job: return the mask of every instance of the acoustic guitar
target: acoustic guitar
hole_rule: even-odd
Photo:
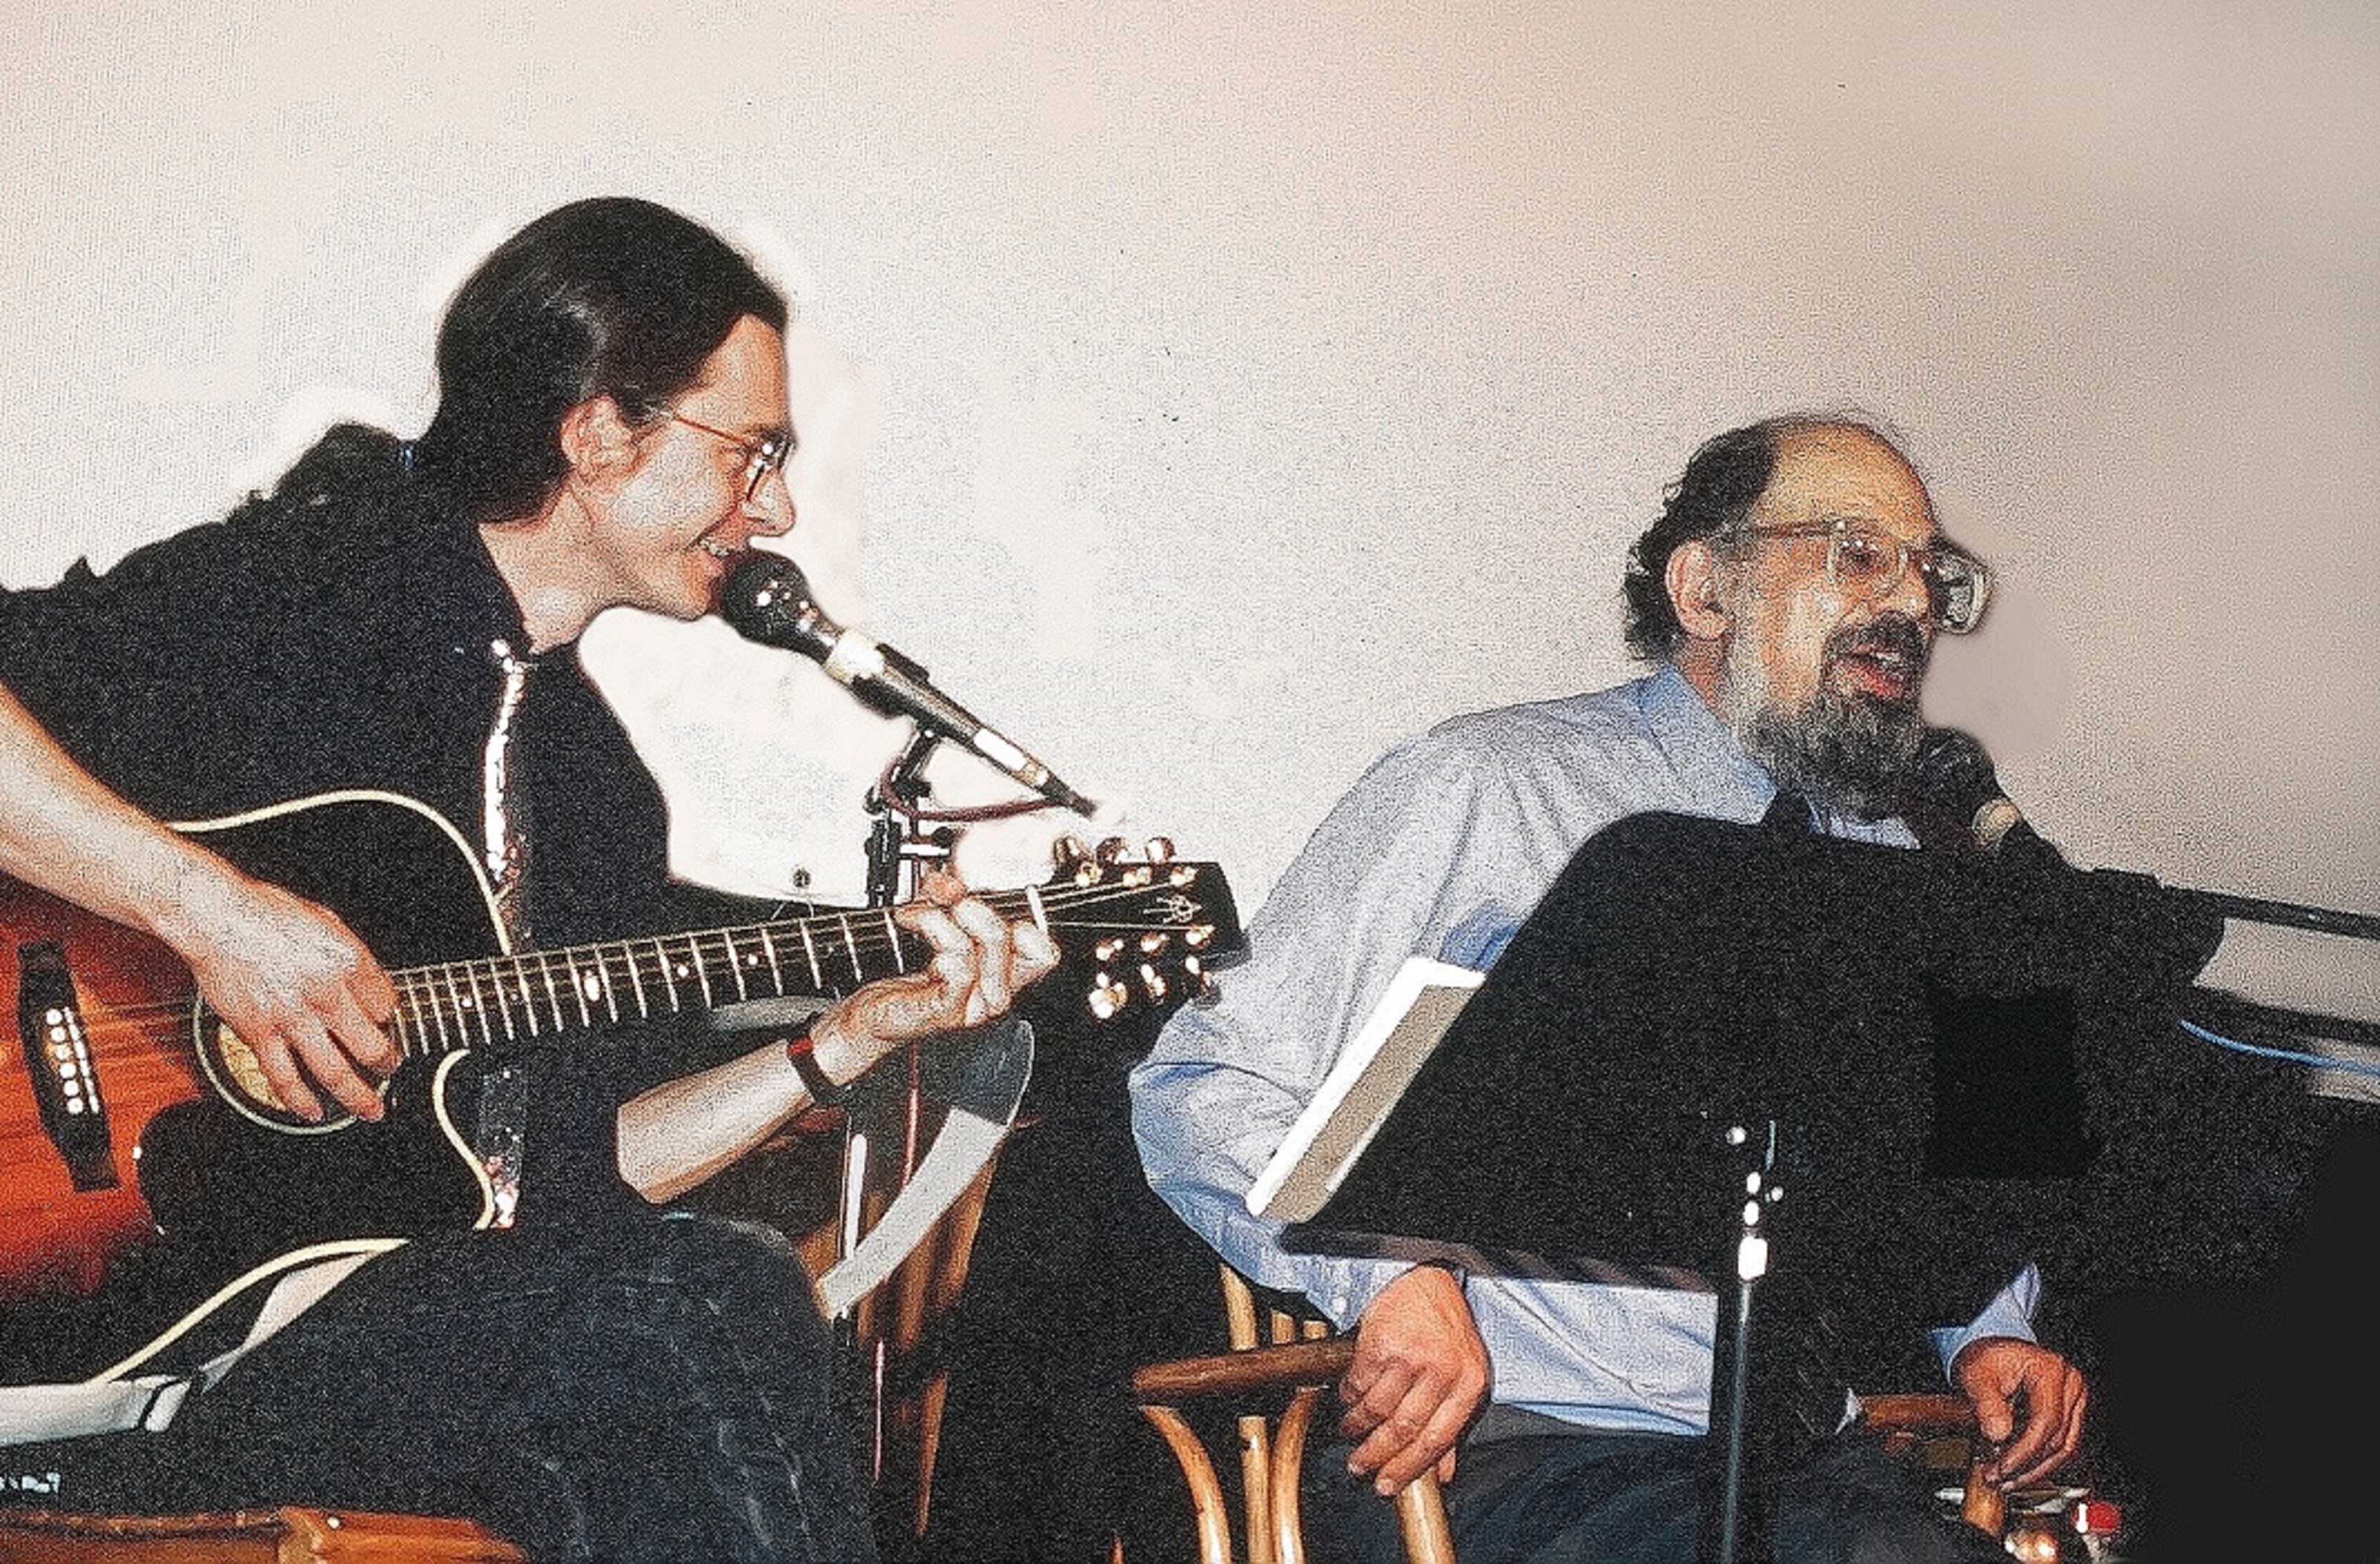
[[[164,944],[0,877],[0,982],[14,998],[18,1048],[0,1050],[0,1303],[91,1293],[119,1257],[162,1232],[223,1250],[227,1267],[325,1238],[410,1235],[500,1220],[503,1193],[471,1140],[489,1073],[527,1049],[601,1047],[633,1026],[700,1027],[723,1032],[797,1023],[820,1003],[926,964],[929,949],[885,909],[842,912],[536,951],[508,948],[487,880],[466,839],[431,807],[395,793],[350,792],[310,796],[234,818],[181,825],[242,868],[334,910],[391,973],[400,999],[392,1030],[405,1061],[385,1085],[383,1119],[306,1121],[280,1100],[244,1042],[200,1000],[188,972]],[[1057,941],[1094,1014],[1104,1020],[1140,1004],[1178,1002],[1240,939],[1229,889],[1212,863],[1128,860],[1111,844],[1040,886],[981,897],[1007,918],[1036,921]]]

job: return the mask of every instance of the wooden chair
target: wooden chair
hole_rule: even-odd
[[[1212,1400],[1281,1409],[1242,1412],[1237,1419],[1246,1564],[1303,1564],[1305,1555],[1297,1495],[1310,1424],[1354,1357],[1354,1340],[1333,1335],[1326,1322],[1259,1306],[1248,1282],[1226,1266],[1220,1271],[1230,1352],[1146,1365],[1134,1375],[1134,1388],[1142,1411],[1173,1452],[1188,1485],[1195,1511],[1201,1564],[1234,1564],[1229,1501],[1210,1453],[1182,1409],[1187,1403]],[[1435,1475],[1424,1474],[1393,1500],[1411,1564],[1454,1564],[1455,1552]]]
[[[102,1517],[0,1509],[0,1556],[16,1564],[526,1564],[525,1555],[468,1521],[285,1507],[268,1510],[154,1518]]]
[[[1183,1409],[1200,1402],[1255,1407],[1237,1416],[1246,1564],[1304,1564],[1298,1483],[1309,1429],[1354,1356],[1353,1339],[1332,1334],[1325,1322],[1259,1305],[1250,1283],[1226,1266],[1220,1271],[1230,1352],[1144,1365],[1133,1378],[1141,1410],[1176,1456],[1193,1499],[1201,1564],[1235,1564],[1230,1501],[1208,1449]],[[2048,1485],[2010,1496],[1984,1481],[1988,1456],[1973,1440],[1974,1412],[1961,1397],[1938,1393],[1863,1395],[1865,1424],[1884,1435],[1888,1451],[1940,1474],[1944,1490],[1954,1490],[1961,1518],[1998,1539],[2020,1560],[2055,1560],[2078,1508],[2091,1501],[2087,1486]],[[1427,1475],[1396,1497],[1400,1523],[1411,1564],[1454,1564],[1455,1552],[1435,1478]]]
[[[1884,1434],[1887,1451],[1921,1465],[1956,1482],[1960,1515],[1968,1523],[2000,1540],[2012,1557],[2025,1564],[2052,1564],[2062,1557],[2060,1534],[2077,1530],[2078,1512],[2108,1508],[2094,1501],[2089,1485],[2048,1485],[2010,1494],[1991,1486],[1984,1478],[1989,1454],[1974,1441],[1975,1418],[1972,1407],[1959,1395],[1937,1393],[1861,1396],[1865,1425]],[[2098,1522],[2088,1529],[2097,1532],[2109,1522]]]

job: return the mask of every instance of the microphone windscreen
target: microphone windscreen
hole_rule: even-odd
[[[1977,810],[2002,795],[1994,767],[1980,743],[1963,731],[1948,728],[1929,728],[1911,762],[1908,777],[1911,793],[1925,803],[1964,819],[1971,819]]]
[[[804,574],[791,559],[771,552],[754,550],[732,568],[722,587],[719,612],[742,636],[761,644],[794,650],[820,661],[832,651],[837,629],[813,602]]]

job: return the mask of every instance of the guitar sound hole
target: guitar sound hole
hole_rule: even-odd
[[[263,1072],[258,1055],[231,1028],[217,1023],[212,1027],[214,1040],[213,1054],[223,1069],[224,1079],[251,1106],[277,1116],[296,1117]]]

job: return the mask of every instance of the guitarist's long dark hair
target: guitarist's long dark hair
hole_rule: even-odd
[[[608,394],[632,425],[658,418],[668,402],[694,383],[706,361],[747,314],[782,332],[789,320],[785,298],[738,252],[712,231],[664,207],[632,198],[596,198],[567,204],[532,222],[501,245],[466,280],[447,308],[436,345],[440,406],[428,430],[412,443],[366,425],[347,424],[332,429],[284,475],[270,497],[253,497],[242,512],[378,511],[395,519],[402,488],[417,484],[430,503],[415,511],[474,524],[520,519],[541,510],[568,471],[558,431],[572,406]]]

